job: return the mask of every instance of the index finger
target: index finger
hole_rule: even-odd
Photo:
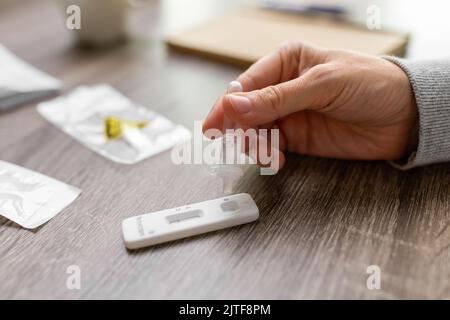
[[[243,92],[248,92],[257,90],[291,80],[296,78],[315,65],[323,63],[325,59],[324,50],[301,42],[291,42],[281,46],[276,50],[262,58],[255,63],[247,70],[238,77],[237,81],[241,83]],[[203,133],[211,128],[219,129],[223,132],[227,128],[233,127],[226,117],[224,110],[224,95],[216,101],[216,102],[205,120],[203,127]]]
[[[322,50],[300,42],[290,42],[280,46],[279,48],[260,59],[256,62],[236,79],[242,84],[243,92],[247,92],[260,89],[283,82],[291,80],[297,77],[304,71],[315,65],[323,62],[323,58],[321,52]]]

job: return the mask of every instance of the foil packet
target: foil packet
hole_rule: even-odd
[[[98,85],[94,86],[81,86],[68,95],[37,105],[38,112],[46,119],[87,147],[101,155],[115,162],[125,164],[134,164],[147,158],[172,148],[175,145],[191,139],[191,132],[183,126],[175,124],[163,116],[144,107],[134,103],[108,85]]]
[[[20,105],[44,98],[49,95],[56,93],[61,89],[62,85],[61,81],[35,68],[17,57],[0,43],[0,111],[8,110]]]
[[[63,183],[41,174],[4,161],[0,161],[0,215],[14,222],[27,229],[33,229],[38,227],[45,223],[55,216],[76,199],[80,195],[81,190]]]

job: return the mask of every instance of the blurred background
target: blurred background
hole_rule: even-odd
[[[365,25],[368,15],[367,10],[370,6],[377,5],[380,9],[382,28],[407,32],[411,35],[407,57],[417,59],[442,57],[449,53],[450,44],[446,36],[450,31],[450,22],[448,18],[450,11],[450,2],[442,0],[333,0],[279,0],[271,2],[340,6],[346,10],[346,19]],[[223,14],[242,5],[252,5],[264,3],[264,1],[236,0],[221,1],[207,0],[128,0],[134,9],[130,10],[129,28],[131,37],[137,40],[155,40],[173,32],[181,31]],[[64,3],[64,0],[0,0],[0,29],[20,27],[9,34],[2,32],[1,42],[6,45],[14,45],[21,42],[28,34],[42,32],[50,25],[55,25],[56,20],[63,26],[65,17],[62,10],[54,3],[59,2]],[[58,36],[62,46],[70,40],[64,40],[62,33],[69,32],[62,27],[59,33],[55,32],[52,36]],[[41,41],[46,40],[46,34],[40,34]]]
[[[244,69],[235,66],[204,59],[195,55],[179,53],[169,49],[164,41],[165,37],[183,32],[191,28],[216,19],[230,12],[239,12],[241,7],[260,5],[267,2],[230,0],[226,1],[206,0],[122,0],[128,3],[126,29],[128,41],[117,46],[100,50],[83,50],[78,47],[76,31],[67,29],[66,22],[68,15],[64,9],[72,3],[84,3],[81,0],[0,0],[0,43],[28,62],[62,80],[67,90],[81,84],[107,82],[127,92],[128,96],[161,112],[187,126],[192,127],[192,120],[203,119],[214,101],[223,91],[230,79],[234,78]],[[339,19],[355,23],[367,31],[368,8],[375,5],[379,12],[381,32],[386,30],[406,34],[410,37],[406,47],[406,57],[412,59],[430,59],[448,57],[450,53],[450,43],[447,36],[450,31],[450,2],[441,0],[375,0],[307,1],[283,0],[269,2],[277,4],[338,7],[345,12]],[[202,95],[197,94],[198,88],[205,88]],[[333,27],[328,33],[333,40]],[[106,1],[111,4],[118,1]]]

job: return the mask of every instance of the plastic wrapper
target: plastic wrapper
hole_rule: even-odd
[[[77,198],[81,192],[81,190],[58,181],[38,173],[12,164],[4,161],[0,161],[0,214],[27,229],[33,229],[38,227],[54,217]]]
[[[11,52],[1,45],[0,46],[0,111],[7,110],[20,105],[43,98],[60,90],[62,86],[62,82],[57,79],[50,76],[35,68],[17,57]]]
[[[84,86],[78,88],[67,96],[61,97],[38,105],[38,112],[49,121],[90,149],[107,158],[116,162],[126,164],[133,164],[154,155],[171,148],[177,144],[189,140],[191,136],[190,132],[185,127],[175,124],[163,116],[144,107],[137,105],[108,85],[98,85],[91,87]],[[118,133],[110,134],[115,130],[107,131],[107,126],[114,122],[108,120],[115,119],[123,126]]]

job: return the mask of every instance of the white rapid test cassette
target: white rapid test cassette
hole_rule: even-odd
[[[122,224],[123,237],[125,244],[128,249],[136,249],[213,231],[251,222],[259,219],[259,211],[253,199],[249,194],[241,193],[185,206],[146,214],[125,219]]]

